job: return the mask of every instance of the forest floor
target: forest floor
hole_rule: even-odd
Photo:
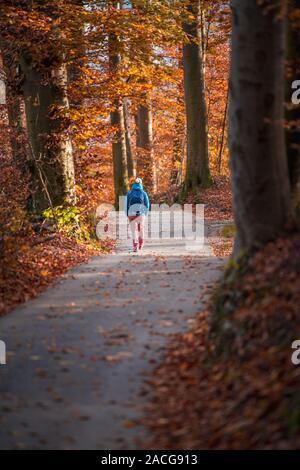
[[[144,423],[151,430],[152,438],[145,446],[154,449],[300,449],[300,402],[299,398],[300,368],[292,363],[292,343],[300,338],[299,306],[300,302],[300,235],[291,235],[269,244],[250,261],[240,265],[233,265],[214,295],[214,302],[200,312],[188,332],[174,336],[168,345],[163,359],[154,372],[149,375],[149,385],[151,396],[151,403],[147,405]]]
[[[42,237],[32,233],[32,235],[10,240],[10,247],[5,252],[5,258],[2,262],[2,267],[0,275],[0,316],[6,314],[19,304],[34,298],[52,283],[59,278],[69,269],[88,260],[92,256],[96,254],[96,250],[90,247],[86,244],[79,244],[74,240],[66,238],[61,234],[57,233],[50,238]]]
[[[207,224],[206,231],[206,244],[194,252],[187,251],[184,241],[172,239],[162,240],[148,240],[142,253],[132,254],[130,241],[119,243],[115,253],[105,256],[96,256],[86,263],[66,273],[62,280],[41,294],[38,298],[27,303],[1,319],[1,338],[7,344],[7,364],[0,368],[1,379],[0,448],[34,449],[61,448],[101,449],[140,448],[141,444],[136,440],[149,438],[144,426],[139,425],[143,409],[148,400],[144,374],[149,374],[158,362],[171,335],[185,331],[193,324],[196,314],[205,304],[216,281],[223,271],[224,259],[215,256],[208,240],[217,234],[214,225]]]
[[[81,241],[65,231],[54,226],[48,226],[40,221],[36,223],[29,219],[25,208],[29,195],[28,177],[21,174],[16,168],[9,151],[4,152],[7,145],[0,137],[1,149],[3,153],[1,155],[0,190],[0,317],[5,315],[15,307],[37,296],[50,285],[57,280],[69,269],[86,261],[96,254],[106,254],[112,251],[114,244],[107,242],[99,242],[95,240],[94,233],[96,224],[93,217],[100,199],[107,202],[113,193],[111,177],[111,157],[109,152],[93,155],[93,165],[88,165],[86,159],[81,154],[77,166],[78,175],[77,188],[77,209],[81,209],[88,220],[88,231],[91,236],[91,240]],[[87,224],[84,218],[85,229]]]
[[[0,448],[36,449],[57,448],[110,448],[141,448],[151,435],[142,421],[143,411],[149,400],[147,380],[160,361],[173,335],[186,332],[194,323],[197,312],[205,307],[217,280],[222,274],[226,255],[230,252],[228,233],[223,237],[223,227],[227,228],[233,223],[220,216],[220,220],[207,217],[205,245],[196,251],[188,252],[184,242],[176,240],[147,241],[144,251],[136,255],[131,253],[130,242],[119,243],[113,254],[93,256],[90,260],[62,274],[69,265],[64,261],[67,256],[71,265],[86,260],[92,253],[70,241],[61,240],[61,252],[58,247],[59,238],[46,243],[36,244],[36,259],[25,252],[21,274],[16,281],[18,290],[22,282],[28,297],[36,297],[0,319],[1,338],[7,345],[7,364],[0,367],[0,392],[1,396],[0,415]],[[206,191],[204,202],[216,197],[216,192],[225,192],[222,183]],[[229,211],[230,202],[224,197],[224,205],[220,204],[217,216]],[[29,262],[39,269],[30,274]],[[45,290],[48,284],[53,281],[52,270],[56,281],[51,287]],[[46,271],[40,282],[40,267]],[[13,277],[7,287],[13,291]],[[222,240],[226,245],[221,255]],[[22,294],[17,301],[27,299]]]

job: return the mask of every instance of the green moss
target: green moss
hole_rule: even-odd
[[[286,424],[288,434],[291,437],[298,433],[300,428],[300,399],[298,391],[294,390],[288,398],[283,413],[283,418]]]
[[[212,186],[214,182],[214,181],[211,175],[210,174],[209,172],[203,180],[201,186],[202,188],[206,189]]]
[[[209,334],[210,339],[214,340],[216,348],[216,355],[218,356],[230,353],[233,340],[237,334],[241,334],[244,332],[239,332],[231,320],[233,314],[240,302],[241,298],[241,294],[238,285],[239,280],[244,276],[248,268],[248,259],[245,255],[236,260],[232,259],[228,262],[224,276],[217,288],[212,298]]]
[[[53,208],[49,208],[42,212],[44,219],[53,223],[56,228],[67,236],[75,239],[79,241],[86,241],[91,242],[96,239],[94,218],[92,215],[84,213],[82,208],[74,206],[68,206],[66,207],[60,206]]]
[[[236,226],[234,224],[231,224],[224,226],[221,233],[222,237],[229,238],[233,238],[235,236],[236,232]]]

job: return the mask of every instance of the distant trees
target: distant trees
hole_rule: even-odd
[[[210,183],[209,153],[219,156],[215,164],[220,168],[222,153],[226,140],[225,124],[227,120],[228,26],[227,0],[175,0],[171,2],[114,0],[96,1],[68,0],[62,3],[51,0],[26,2],[22,0],[1,2],[0,45],[7,90],[7,115],[11,132],[11,153],[19,169],[30,172],[31,209],[39,213],[50,206],[75,204],[75,182],[74,155],[87,155],[91,179],[99,171],[92,160],[96,144],[99,158],[103,163],[108,153],[102,147],[109,146],[116,202],[128,190],[128,179],[137,173],[144,178],[145,188],[151,193],[156,192],[157,171],[171,184],[178,183],[178,170],[185,166],[184,191],[195,190]],[[251,0],[232,0],[232,61],[229,94],[229,131],[230,161],[237,232],[237,249],[251,250],[273,238],[285,228],[291,214],[300,224],[300,121],[299,106],[290,104],[291,83],[299,78],[299,20],[300,0],[289,0],[289,27],[286,47],[286,16],[282,0],[259,2]],[[137,144],[131,141],[132,113],[136,116]],[[220,80],[220,93],[211,92],[215,80]],[[287,58],[288,79],[285,91],[284,63]],[[186,163],[182,160],[185,134],[187,142]],[[72,143],[80,148],[83,152],[73,152]],[[161,135],[159,127],[163,128],[163,145],[159,140]],[[284,101],[289,102],[284,116]]]
[[[263,5],[251,0],[232,0],[232,58],[230,82],[229,132],[230,158],[235,217],[237,227],[236,254],[241,250],[249,251],[256,248],[274,238],[283,231],[289,218],[290,202],[290,193],[283,121],[284,117],[284,105],[285,14],[281,12],[282,1],[272,2],[272,8],[265,10]]]
[[[1,50],[7,77],[7,94],[14,98],[8,100],[7,106],[11,132],[11,148],[16,163],[30,170],[30,209],[39,213],[50,206],[75,204],[75,191],[81,195],[86,188],[80,186],[81,168],[85,159],[89,160],[89,174],[102,173],[91,160],[95,154],[104,161],[108,152],[102,152],[104,145],[111,146],[111,162],[116,202],[128,189],[128,179],[139,173],[148,192],[155,193],[158,179],[175,184],[179,183],[178,173],[186,166],[185,186],[187,190],[207,185],[210,179],[208,163],[207,126],[203,69],[203,57],[207,52],[207,34],[204,25],[206,6],[212,2],[174,0],[173,2],[112,0],[98,1],[67,0],[63,3],[52,0],[27,2],[21,0],[1,2]],[[133,114],[136,118],[137,140],[131,142]],[[187,165],[182,159],[187,127]],[[77,182],[76,186],[74,165],[78,165]],[[201,23],[199,15],[200,4],[202,8]],[[182,64],[173,66],[178,59]],[[183,48],[182,57],[177,52]],[[18,143],[25,140],[24,146]]]

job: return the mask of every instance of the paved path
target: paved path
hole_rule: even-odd
[[[196,252],[187,252],[183,243],[176,240],[165,240],[160,242],[148,242],[142,254],[131,254],[126,243],[120,244],[113,255],[95,257],[90,262],[68,272],[61,281],[50,288],[36,299],[27,303],[0,320],[0,337],[7,345],[7,365],[0,367],[0,449],[24,448],[31,449],[134,449],[139,447],[137,438],[144,439],[144,429],[134,425],[147,398],[144,391],[144,373],[151,371],[160,357],[170,334],[183,331],[191,325],[195,314],[200,309],[207,294],[206,289],[214,283],[220,274],[224,261],[213,257],[208,245]]]

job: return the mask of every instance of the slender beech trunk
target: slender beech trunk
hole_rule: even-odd
[[[300,33],[299,26],[290,18],[289,22],[288,33],[287,56],[288,73],[287,86],[287,95],[286,99],[287,103],[287,111],[286,115],[287,123],[287,130],[286,134],[289,171],[290,177],[292,198],[291,202],[293,218],[300,229],[300,105],[292,104],[291,97],[293,92],[292,85],[293,81],[300,80]],[[289,0],[289,16],[296,11],[300,12],[300,0]]]
[[[113,163],[114,182],[115,194],[115,201],[116,207],[118,207],[119,201],[119,196],[125,195],[128,190],[128,181],[127,164],[126,145],[125,130],[123,110],[121,100],[117,103],[115,103],[115,109],[110,113],[111,119],[111,125],[117,129],[112,143]]]
[[[246,252],[257,248],[273,239],[284,230],[289,214],[290,193],[283,124],[284,110],[284,66],[285,44],[285,19],[277,16],[277,8],[267,11],[254,0],[231,0],[233,16],[232,27],[232,57],[230,83],[229,128],[229,143],[235,218],[237,227],[237,236],[235,250],[235,256],[242,250]],[[281,1],[276,1],[279,8]]]
[[[123,98],[123,103],[124,123],[125,131],[126,147],[127,161],[127,165],[128,177],[131,178],[135,177],[135,166],[134,162],[132,145],[131,140],[130,129],[129,118],[128,107],[127,98]]]
[[[151,194],[155,194],[157,187],[157,179],[155,162],[153,144],[153,122],[151,98],[148,93],[144,93],[142,97],[142,102],[138,107],[135,117],[136,129],[136,145],[137,149],[136,162],[136,170],[137,176],[143,178],[144,188]],[[131,7],[143,10],[145,11],[151,2],[151,0],[149,0],[142,2],[137,2],[131,1]],[[149,62],[151,55],[151,44],[145,43],[143,46],[144,59]],[[144,78],[141,82],[145,82]]]
[[[15,94],[13,93],[13,89],[8,85],[6,89],[7,97],[7,110],[10,129],[10,140],[13,160],[22,174],[27,175],[30,163],[29,157],[30,153],[29,153],[26,130],[26,126],[24,125],[25,119],[25,104],[21,95]]]
[[[205,87],[205,79],[206,61],[208,46],[207,42],[208,44],[209,24],[207,28],[206,27],[206,15],[204,6],[203,1],[200,0],[199,11],[199,28],[200,41],[202,57],[202,65],[203,75],[204,89]]]
[[[190,11],[195,17],[195,21],[183,25],[184,31],[188,37],[189,42],[183,45],[184,82],[187,126],[187,165],[185,181],[185,189],[197,190],[199,185],[204,187],[210,184],[210,175],[208,163],[208,148],[207,125],[207,118],[205,98],[203,68],[203,62],[201,40],[200,23],[199,19],[200,15],[200,0],[193,2],[192,0],[189,6]]]
[[[28,175],[29,163],[29,152],[25,120],[25,106],[23,97],[20,88],[21,77],[19,72],[19,68],[15,62],[7,52],[5,47],[3,44],[2,51],[2,60],[5,73],[5,84],[6,104],[8,119],[10,130],[10,141],[13,161],[23,175]]]
[[[126,142],[124,116],[122,98],[117,98],[113,104],[113,108],[110,114],[111,125],[116,129],[112,144],[113,164],[114,183],[115,195],[115,203],[117,209],[119,206],[119,196],[125,195],[128,190],[128,176],[127,165]],[[119,67],[121,58],[120,57],[118,45],[118,38],[115,33],[111,33],[109,37],[109,62],[111,75],[117,72]],[[120,9],[120,1],[113,1],[113,7]]]
[[[179,176],[181,168],[183,158],[185,139],[185,125],[184,110],[183,87],[183,83],[181,80],[178,85],[177,106],[178,112],[175,119],[174,133],[173,148],[173,157],[172,168],[170,178],[170,184],[174,185],[179,183]],[[182,70],[183,66],[182,59],[179,59],[178,67]]]
[[[70,107],[79,108],[83,105],[84,100],[84,96],[81,89],[81,82],[84,78],[84,73],[82,69],[86,64],[88,60],[86,56],[86,45],[84,42],[84,30],[85,26],[84,23],[79,23],[76,35],[76,40],[74,39],[74,43],[72,44],[73,54],[75,53],[75,57],[72,58],[72,62],[68,64],[67,69],[68,81],[68,85],[73,85],[71,92],[68,97],[69,101]],[[84,0],[71,0],[71,2],[79,12],[81,8],[84,12]]]
[[[179,113],[176,118],[174,132],[175,130],[175,134],[173,144],[173,158],[171,174],[170,179],[170,183],[173,185],[177,184],[183,158],[185,133],[184,132],[184,121]]]
[[[134,178],[136,175],[136,171],[133,151],[131,138],[130,127],[129,115],[128,106],[128,98],[124,97],[123,100],[123,108],[124,120],[125,134],[126,146],[127,162],[127,166],[128,178]],[[121,6],[120,4],[121,9],[128,9],[129,5],[125,0],[121,0]],[[132,2],[131,7],[132,9]]]
[[[221,133],[220,141],[219,150],[217,157],[217,169],[219,175],[221,172],[222,162],[222,158],[225,145],[225,136],[228,111],[229,90],[229,87],[226,94],[226,101],[223,119]]]
[[[149,96],[143,95],[144,103],[138,106],[137,115],[138,138],[137,141],[138,145],[137,168],[137,175],[143,178],[146,190],[151,194],[156,193],[156,170],[154,158],[153,143],[152,114],[152,108]]]
[[[134,115],[135,126],[136,144],[136,148],[140,147],[140,142],[139,131],[138,120],[138,116],[137,111]]]
[[[66,66],[62,64],[51,68],[47,75],[33,67],[30,59],[23,56],[21,60],[21,65],[24,76],[23,88],[28,135],[32,154],[32,182],[31,186],[32,200],[32,207],[34,211],[40,212],[49,207],[74,203],[75,199],[74,186],[75,188],[74,166],[71,141],[65,131],[63,121],[53,114],[55,108],[68,109],[68,99],[66,94],[67,74]]]

